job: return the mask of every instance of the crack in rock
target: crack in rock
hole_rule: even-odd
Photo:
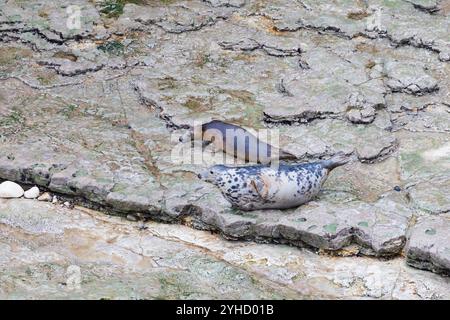
[[[125,21],[130,20],[134,21],[145,26],[157,26],[168,33],[178,34],[202,30],[203,28],[213,26],[219,21],[227,20],[231,14],[239,8],[231,5],[235,1],[229,1],[230,5],[226,5],[222,0],[221,6],[218,1],[204,1],[200,3],[196,2],[189,6],[181,5],[170,6],[167,8],[148,8],[139,6],[132,4],[127,4],[124,9],[124,13],[119,20],[129,24]],[[217,3],[219,6],[213,6],[212,3]]]
[[[47,68],[55,70],[59,74],[63,76],[72,77],[85,74],[90,73],[96,72],[101,70],[106,66],[101,63],[96,63],[88,61],[83,62],[79,60],[76,62],[68,61],[64,59],[52,59],[50,60],[42,60],[38,62],[39,64],[47,67]]]
[[[434,15],[440,11],[440,9],[438,1],[437,1],[434,3],[427,5],[419,3],[413,1],[403,0],[404,1],[411,4],[416,9],[423,12],[427,13],[431,15]]]
[[[245,6],[247,1],[245,0],[201,0],[204,2],[209,4],[213,7],[226,7],[237,8],[241,8]]]
[[[152,109],[156,109],[161,120],[163,120],[168,128],[173,129],[190,129],[190,126],[186,125],[178,125],[173,122],[171,116],[164,113],[164,108],[159,100],[156,94],[152,94],[148,89],[145,83],[141,81],[136,81],[134,84],[134,88],[137,93],[142,104]]]
[[[277,47],[261,43],[253,39],[245,39],[237,42],[229,42],[227,41],[219,42],[219,44],[222,48],[226,50],[239,51],[250,51],[261,50],[265,53],[270,56],[281,57],[285,57],[300,56],[302,52],[301,48],[297,47],[298,48],[286,49]]]
[[[394,47],[410,46],[425,49],[432,52],[438,53],[440,61],[449,61],[448,45],[443,37],[437,39],[432,32],[429,36],[420,34],[420,32],[415,33],[408,29],[402,32],[395,28],[393,24],[385,24],[381,22],[381,18],[387,19],[391,22],[392,16],[382,16],[381,14],[385,8],[370,7],[371,12],[366,19],[375,19],[372,23],[368,20],[364,23],[359,21],[353,22],[347,17],[342,16],[340,20],[330,14],[329,9],[325,5],[318,3],[316,8],[308,10],[299,10],[295,7],[281,11],[276,8],[269,7],[250,14],[255,15],[263,16],[275,22],[274,30],[281,32],[296,32],[300,30],[311,30],[315,31],[319,34],[328,34],[349,40],[356,39],[360,37],[373,40],[378,39],[387,39]],[[330,22],[325,20],[324,16],[329,17]],[[341,17],[342,11],[335,12]],[[445,24],[445,18],[441,21]],[[425,32],[431,33],[428,29]]]

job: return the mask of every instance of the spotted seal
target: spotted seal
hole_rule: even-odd
[[[247,162],[254,162],[268,165],[271,161],[279,159],[284,160],[293,160],[297,159],[295,155],[282,150],[264,142],[259,139],[247,130],[236,125],[218,120],[214,120],[194,128],[179,138],[180,142],[185,142],[202,139],[204,147],[212,143],[217,150],[222,150],[226,153],[243,160]]]
[[[222,165],[216,165],[212,167],[204,172],[199,174],[199,178],[205,181],[211,182],[219,188],[226,199],[231,203],[233,207],[243,210],[270,209],[283,209],[296,207],[309,201],[318,194],[330,171],[339,166],[346,164],[350,159],[341,152],[330,159],[311,163],[291,164],[281,164],[277,167],[273,167],[266,165],[260,165],[233,167]]]

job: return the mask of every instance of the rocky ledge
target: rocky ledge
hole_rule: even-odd
[[[84,205],[140,219],[179,223],[220,233],[227,239],[289,244],[315,251],[393,258],[406,253],[409,265],[443,273],[449,272],[447,247],[448,233],[437,228],[435,235],[423,234],[420,222],[438,218],[442,227],[448,223],[450,167],[449,105],[450,73],[448,36],[449,9],[445,1],[373,1],[369,3],[338,1],[332,6],[314,1],[131,1],[118,1],[113,11],[101,1],[60,1],[57,7],[38,0],[27,3],[0,1],[0,178],[39,187]],[[195,121],[206,121],[212,118],[233,122],[252,129],[267,129],[280,137],[279,146],[306,161],[328,157],[342,151],[352,157],[352,162],[333,171],[322,194],[312,202],[295,210],[242,212],[233,210],[214,187],[197,179],[196,174],[207,166],[224,160],[208,148],[199,164],[186,161],[190,156],[176,139]],[[76,5],[81,17],[80,28],[68,28],[69,5]]]
[[[298,249],[289,246],[225,240],[214,234],[174,224],[131,222],[123,218],[107,216],[103,213],[81,207],[69,208],[35,200],[15,199],[8,200],[0,199],[0,299],[224,299],[322,299],[450,299],[450,279],[428,272],[409,267],[399,257],[384,261],[363,257],[334,257],[326,254],[318,255],[306,249]]]

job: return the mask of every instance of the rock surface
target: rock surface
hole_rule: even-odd
[[[344,299],[450,299],[450,279],[428,272],[408,267],[401,258],[381,261],[363,257],[336,257],[315,254],[307,250],[281,245],[226,241],[213,234],[178,225],[149,222],[144,225],[140,222],[132,223],[122,218],[106,216],[102,213],[79,207],[72,210],[47,203],[20,199],[0,200],[0,299],[201,299],[227,298],[234,299]]]
[[[0,178],[40,187],[82,204],[104,209],[108,212],[188,225],[199,229],[214,230],[227,238],[283,243],[336,254],[343,250],[356,254],[395,257],[402,253],[409,232],[417,217],[445,215],[449,211],[450,151],[450,73],[448,35],[450,11],[442,2],[431,4],[420,1],[337,1],[330,4],[314,1],[147,1],[140,4],[127,3],[120,12],[105,12],[101,2],[77,1],[81,11],[81,29],[68,29],[66,7],[73,1],[61,1],[55,6],[36,0],[32,5],[0,0]],[[183,153],[187,146],[178,145],[178,136],[196,121],[206,121],[212,118],[233,122],[254,129],[267,129],[279,138],[279,146],[307,161],[331,156],[341,151],[353,157],[353,162],[333,171],[317,200],[295,210],[242,212],[232,210],[215,187],[197,179],[196,174],[215,162],[223,162],[222,157],[207,150],[199,163],[182,162],[191,156]]]
[[[407,259],[407,263],[412,266],[422,269],[430,270],[434,272],[442,273],[450,275],[450,244],[449,240],[450,228],[450,217],[448,216],[436,217],[424,217],[412,228],[408,243],[406,250]]]

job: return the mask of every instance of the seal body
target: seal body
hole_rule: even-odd
[[[245,129],[236,125],[217,120],[214,120],[196,127],[178,140],[182,142],[197,140],[202,140],[205,146],[212,143],[217,150],[222,150],[226,153],[243,160],[247,162],[252,162],[264,164],[269,164],[271,161],[280,159],[282,160],[297,159],[291,154],[264,142]]]
[[[261,165],[234,167],[230,167],[222,165],[216,165],[212,167],[207,171],[199,175],[201,179],[211,182],[219,188],[226,199],[231,203],[233,207],[243,210],[272,209],[283,209],[296,207],[309,201],[318,194],[330,171],[334,168],[348,162],[348,158],[343,155],[339,155],[329,160],[325,160],[316,162],[290,165],[286,164],[280,164],[278,168],[265,165]]]

